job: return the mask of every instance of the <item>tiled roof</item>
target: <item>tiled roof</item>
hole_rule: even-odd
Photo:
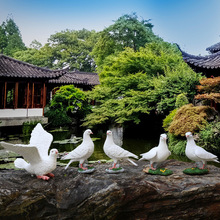
[[[182,54],[184,61],[191,66],[200,67],[200,68],[209,69],[219,69],[220,67],[220,51],[212,54],[211,55],[203,56],[199,56],[191,55],[181,50],[179,46],[177,45],[179,48]]]
[[[46,68],[38,67],[28,63],[14,59],[10,57],[0,54],[0,77],[7,77],[26,78],[48,78],[46,79],[55,78],[61,76],[66,73],[66,70],[51,70]]]
[[[68,72],[65,74],[55,79],[51,79],[50,78],[49,83],[64,84],[75,84],[92,85],[96,85],[100,84],[99,79],[99,77],[97,73],[83,72],[76,71],[72,72]]]
[[[210,53],[215,53],[219,51],[220,51],[220,42],[218,43],[217,43],[207,48],[206,49],[206,50],[212,52]]]
[[[46,68],[38,67],[28,63],[21,61],[15,59],[4,55],[0,54],[0,77],[13,78],[32,78],[37,79],[35,78],[48,79],[49,84],[50,83],[59,84],[75,84],[92,85],[96,85],[100,84],[99,79],[98,73],[80,72],[79,71],[71,72],[67,71],[66,69],[62,70],[51,70]]]

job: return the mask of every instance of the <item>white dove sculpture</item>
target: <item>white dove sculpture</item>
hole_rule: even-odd
[[[145,153],[141,154],[142,158],[138,160],[149,160],[150,162],[150,166],[152,170],[156,170],[157,169],[153,167],[154,163],[158,163],[156,164],[158,165],[162,162],[166,160],[171,154],[171,153],[168,148],[166,141],[167,139],[167,135],[165,134],[161,134],[160,137],[159,144],[158,146],[153,148],[149,151]]]
[[[117,165],[118,160],[122,159],[126,159],[133,164],[133,165],[138,166],[137,164],[132,161],[132,160],[128,158],[131,157],[138,159],[138,156],[130,152],[115,144],[113,140],[112,131],[108,130],[107,132],[107,136],[105,141],[103,149],[106,155],[112,159],[113,159],[114,165],[113,163],[113,167],[109,168],[110,170],[116,168],[116,163]]]
[[[186,156],[191,160],[197,162],[202,162],[203,166],[199,169],[205,169],[205,164],[206,166],[207,161],[213,161],[219,163],[218,158],[217,156],[196,145],[195,141],[194,140],[193,136],[191,132],[187,132],[185,135],[187,139],[187,142],[185,152]]]
[[[18,158],[14,161],[15,167],[22,169],[24,169],[28,172],[36,175],[38,179],[49,180],[50,177],[54,177],[54,174],[50,173],[56,168],[57,161],[58,151],[57,149],[52,149],[50,150],[50,154],[48,156],[48,151],[53,139],[53,136],[49,133],[43,129],[42,124],[38,123],[33,130],[31,134],[30,142],[28,145],[22,144],[13,144],[4,142],[0,142],[1,146],[8,150],[13,151],[23,156],[24,159],[20,158]],[[24,161],[27,160],[28,162]]]
[[[67,169],[71,163],[75,161],[79,161],[80,165],[79,167],[84,170],[86,170],[89,168],[83,167],[84,162],[93,154],[94,150],[94,144],[90,136],[90,134],[93,134],[91,130],[89,129],[87,129],[83,134],[83,140],[81,144],[76,148],[72,151],[62,157],[61,160],[65,160],[70,159],[69,163],[66,165],[65,169]]]

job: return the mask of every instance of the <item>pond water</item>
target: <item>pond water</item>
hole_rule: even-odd
[[[123,139],[123,143],[122,147],[127,150],[135,154],[140,157],[140,154],[148,151],[152,148],[158,145],[159,141],[159,134],[158,137],[153,137],[137,138],[139,137],[134,138],[130,138],[126,137]],[[97,140],[94,141],[95,149],[93,154],[89,159],[89,161],[95,161],[104,159],[105,160],[109,160],[109,159],[105,154],[103,150],[103,146],[105,141],[105,135],[101,138],[96,138],[95,135],[90,136],[95,139]],[[80,143],[74,144],[66,144],[52,143],[52,148],[56,148],[58,149],[60,153],[65,152],[69,152],[76,148]],[[67,132],[65,131],[63,132],[52,132],[53,137],[55,142],[59,140],[69,139],[71,136],[71,132]],[[168,159],[175,159],[183,161],[190,161],[187,157],[183,156],[180,156],[172,154]]]

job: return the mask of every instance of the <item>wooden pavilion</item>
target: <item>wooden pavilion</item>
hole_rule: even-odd
[[[99,79],[97,73],[74,72],[70,72],[67,70],[52,70],[45,68],[39,67],[0,54],[0,122],[0,126],[8,126],[21,125],[23,122],[33,120],[41,120],[43,124],[48,122],[44,115],[44,107],[49,102],[53,88],[59,86],[67,84],[72,84],[84,90],[90,90],[95,85],[99,84]]]

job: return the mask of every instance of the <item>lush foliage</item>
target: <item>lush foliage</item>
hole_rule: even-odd
[[[199,131],[204,128],[207,124],[208,123],[206,119],[207,119],[208,114],[212,111],[211,107],[207,106],[194,106],[191,104],[187,104],[189,105],[182,106],[176,113],[168,129],[169,132],[177,136],[179,135],[184,136],[186,132],[190,132],[194,133]]]
[[[139,123],[141,114],[149,114],[150,112],[155,111],[162,113],[168,112],[174,109],[177,95],[183,93],[187,94],[189,100],[192,100],[195,93],[195,86],[199,81],[199,75],[192,71],[183,61],[181,55],[175,46],[165,42],[157,41],[157,42],[146,44],[146,46],[141,48],[137,51],[131,48],[127,48],[123,51],[115,55],[108,56],[105,61],[105,65],[103,66],[103,70],[100,74],[101,85],[97,86],[89,95],[91,100],[96,100],[98,104],[92,109],[92,113],[86,116],[85,126],[91,126],[108,122],[121,123],[128,121],[132,121],[135,123]]]
[[[24,61],[40,67],[54,68],[53,67],[54,57],[54,53],[52,48],[48,45],[50,44],[45,44],[45,46],[39,49],[33,48],[27,48],[27,50],[19,51],[15,53],[13,57],[16,59]]]
[[[199,93],[202,93],[195,96],[196,99],[211,100],[217,103],[220,103],[220,76],[218,77],[209,78],[205,78],[199,81],[201,85],[198,85],[197,87]]]
[[[210,151],[214,151],[214,150],[218,152],[219,154],[220,150],[220,122],[213,122],[209,124],[199,132],[199,139],[198,144],[202,146],[207,150]]]
[[[215,148],[215,151],[219,151],[220,141],[220,122],[214,122],[208,123],[207,118],[211,118],[210,116],[214,115],[214,111],[211,107],[205,106],[194,106],[191,104],[187,105],[183,106],[179,109],[174,109],[163,121],[163,126],[166,131],[170,131],[168,133],[169,149],[174,153],[178,155],[184,155],[185,149],[186,144],[185,133],[189,131],[199,134],[198,139],[198,144],[207,150],[212,152]]]
[[[49,117],[49,121],[52,125],[53,126],[62,126],[66,125],[71,124],[73,120],[72,119],[74,118],[79,120],[79,119],[83,118],[84,114],[88,111],[89,107],[88,103],[87,102],[85,93],[79,89],[74,87],[73,85],[68,85],[66,86],[61,86],[56,92],[51,101],[50,106],[50,110],[46,113],[48,114],[45,115]]]
[[[184,105],[189,104],[188,98],[187,98],[185,94],[182,93],[178,95],[176,99],[175,107],[178,108],[182,107]]]
[[[168,133],[168,142],[169,150],[175,154],[178,155],[185,155],[185,151],[186,143],[187,143],[186,138],[174,135],[175,134]]]
[[[55,69],[59,68],[60,69],[68,67],[71,70],[77,70],[82,71],[91,72],[95,71],[96,66],[94,61],[90,54],[97,40],[98,34],[94,31],[90,31],[83,29],[78,31],[72,30],[74,31],[68,30],[59,32],[50,36],[48,43],[41,47],[41,44],[35,40],[32,42],[31,47],[24,51],[20,51],[14,54],[15,58],[38,66],[51,68]]]
[[[167,115],[165,119],[163,121],[163,127],[165,131],[168,131],[168,129],[173,120],[174,116],[176,115],[177,109],[175,109],[171,111],[169,115]]]
[[[127,14],[122,16],[115,21],[113,25],[111,25],[103,30],[100,34],[99,39],[92,52],[92,56],[93,55],[98,66],[99,70],[101,70],[106,58],[110,55],[123,51],[125,47],[131,48],[136,52],[140,47],[144,47],[146,43],[155,41],[158,37],[153,34],[152,29],[153,25],[149,21],[151,20],[139,20],[137,15],[135,13],[130,15]]]
[[[23,43],[20,31],[18,27],[12,18],[8,18],[5,23],[4,21],[0,27],[0,53],[10,56],[14,56],[13,55],[16,51],[25,50],[25,44]]]
[[[177,96],[175,104],[176,109],[172,110],[166,117],[163,121],[163,127],[165,131],[168,131],[169,127],[171,124],[175,115],[176,115],[177,110],[184,105],[185,105],[189,103],[188,99],[185,94],[182,93],[178,95]]]

